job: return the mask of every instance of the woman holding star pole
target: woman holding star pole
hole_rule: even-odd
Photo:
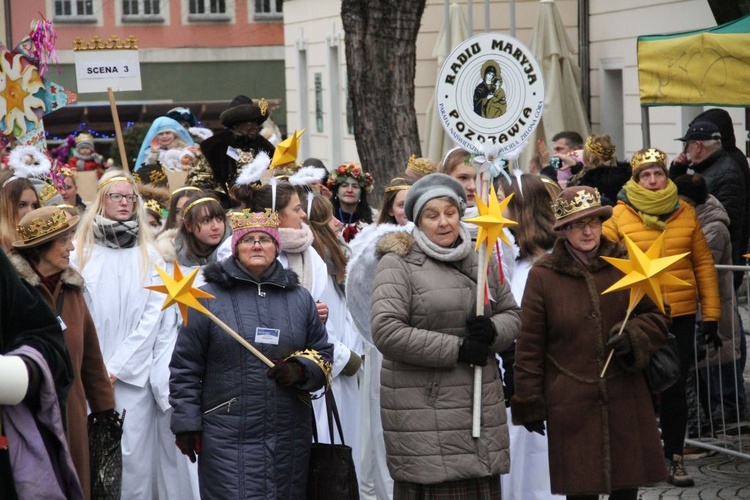
[[[516,337],[519,326],[518,308],[513,299],[507,280],[501,285],[496,260],[490,260],[489,297],[482,314],[476,315],[478,257],[467,230],[460,220],[466,205],[466,195],[459,181],[444,174],[431,174],[417,181],[408,192],[405,205],[406,217],[416,225],[411,235],[404,232],[391,233],[377,241],[377,251],[381,256],[373,285],[371,321],[374,343],[384,356],[381,377],[381,409],[388,467],[394,481],[394,499],[435,498],[440,495],[477,499],[500,498],[500,475],[509,469],[508,435],[502,386],[492,355],[508,348]],[[472,438],[474,365],[481,367],[481,436]]]
[[[686,202],[679,200],[676,185],[667,177],[667,157],[661,150],[645,148],[636,152],[631,159],[633,178],[626,183],[620,193],[611,219],[604,224],[603,235],[619,242],[627,235],[643,252],[663,233],[664,257],[690,252],[688,257],[680,260],[674,267],[674,275],[692,286],[688,287],[670,285],[664,286],[664,299],[671,309],[672,321],[670,332],[675,335],[680,353],[681,375],[679,381],[661,394],[659,411],[665,457],[669,463],[669,481],[676,486],[687,487],[695,484],[683,465],[683,447],[687,423],[686,379],[688,370],[694,363],[694,348],[697,310],[700,303],[706,342],[719,344],[718,323],[721,308],[716,271],[711,253],[694,209]]]
[[[600,494],[609,494],[611,500],[636,500],[639,486],[665,479],[667,474],[660,450],[659,437],[650,395],[641,372],[655,352],[666,343],[668,319],[650,299],[641,300],[625,325],[622,335],[617,335],[627,314],[630,300],[627,291],[602,294],[623,276],[601,257],[623,257],[627,254],[621,245],[602,237],[602,222],[612,215],[612,207],[602,206],[598,190],[581,186],[564,189],[554,203],[555,221],[553,228],[560,236],[549,254],[538,259],[529,273],[521,305],[522,330],[516,344],[515,373],[515,393],[511,400],[512,423],[525,426],[528,431],[544,434],[546,420],[548,432],[551,492],[579,500],[598,499]],[[610,348],[615,349],[615,357],[603,379],[600,375]]]
[[[326,385],[331,369],[332,349],[310,293],[302,287],[296,274],[283,268],[277,258],[280,246],[278,213],[236,211],[230,215],[233,231],[230,256],[203,269],[206,285],[197,290],[172,285],[158,288],[170,292],[166,304],[173,300],[199,308],[182,315],[186,321],[178,336],[170,367],[170,403],[174,409],[171,424],[179,449],[193,461],[197,458],[201,498],[304,498],[312,437],[311,416],[308,392],[315,391]],[[232,329],[239,339],[228,333],[225,327]],[[197,304],[194,297],[209,299]],[[174,298],[169,286],[180,293]]]

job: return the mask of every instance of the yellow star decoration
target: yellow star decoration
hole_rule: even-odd
[[[645,293],[664,313],[664,305],[661,290],[661,285],[693,286],[688,283],[666,272],[670,267],[689,254],[689,252],[667,257],[659,257],[662,253],[664,233],[662,233],[645,253],[626,235],[625,241],[630,259],[621,259],[609,257],[601,257],[626,275],[601,294],[630,288],[630,302],[629,309],[633,309]]]
[[[482,243],[486,241],[487,262],[492,253],[496,240],[499,238],[510,246],[510,243],[503,231],[504,227],[516,226],[517,222],[505,218],[502,214],[513,196],[513,193],[507,197],[501,202],[498,201],[494,187],[493,185],[490,191],[489,204],[485,205],[479,197],[475,197],[479,215],[475,217],[467,219],[463,222],[471,223],[479,227],[476,243],[476,250],[479,250]]]
[[[195,269],[184,278],[179,266],[175,261],[174,266],[174,278],[157,265],[156,269],[163,281],[164,285],[157,285],[147,286],[144,288],[167,294],[167,296],[161,310],[164,310],[177,302],[183,318],[183,323],[187,325],[187,317],[188,307],[193,308],[206,315],[212,316],[208,310],[198,302],[197,298],[206,298],[211,299],[215,297],[208,293],[192,287],[192,285],[198,273],[199,269]]]
[[[303,130],[293,132],[293,135],[283,141],[276,146],[270,167],[272,169],[283,167],[288,164],[296,162],[299,149],[299,139],[306,129],[301,129]]]

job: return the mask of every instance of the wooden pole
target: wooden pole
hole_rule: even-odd
[[[115,100],[114,93],[111,87],[108,87],[108,93],[111,111],[115,128],[115,133],[123,169],[129,173],[129,169],[128,165],[127,156],[125,149],[120,122]]]
[[[202,311],[206,315],[226,332],[230,334],[232,337],[269,367],[275,366],[274,363],[265,356],[256,348],[249,343],[230,327],[212,313],[208,311]]]
[[[474,366],[473,393],[472,416],[472,438],[479,438],[481,433],[482,391],[482,377],[483,367],[479,366]],[[487,243],[483,242],[480,247],[478,257],[477,293],[476,308],[476,315],[480,315],[484,314],[484,310],[486,279],[488,266],[487,253]],[[489,194],[489,181],[484,178],[490,172],[484,172],[477,175],[478,184],[477,194],[487,205]]]
[[[621,335],[623,333],[625,324],[626,324],[632,312],[644,295],[643,290],[639,287],[633,295],[631,296],[629,305],[626,316],[617,334],[617,335]],[[601,372],[600,378],[603,378],[607,370],[613,356],[615,350],[611,350],[609,355]]]

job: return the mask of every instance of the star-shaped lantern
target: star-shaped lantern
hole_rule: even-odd
[[[293,135],[281,142],[276,146],[270,167],[272,169],[283,167],[296,161],[299,149],[299,142],[301,135],[305,132],[305,128],[294,132]]]
[[[692,286],[690,284],[666,272],[670,267],[689,254],[689,252],[667,257],[659,257],[662,252],[664,233],[662,233],[645,253],[626,235],[625,240],[630,260],[607,257],[601,257],[627,275],[603,292],[604,293],[630,288],[630,302],[629,309],[633,309],[645,293],[664,313],[664,305],[661,290],[662,285]]]
[[[486,242],[487,262],[492,252],[498,238],[510,246],[510,243],[502,228],[517,225],[517,222],[508,219],[503,216],[503,212],[514,195],[512,193],[501,202],[498,201],[494,187],[495,186],[491,186],[488,206],[485,205],[479,197],[475,197],[479,215],[465,220],[464,222],[470,223],[479,227],[476,243],[476,250],[479,250],[482,243]]]
[[[164,284],[158,285],[147,286],[148,289],[167,294],[167,296],[161,310],[164,310],[177,302],[183,318],[183,323],[187,325],[187,313],[188,307],[195,309],[202,313],[211,316],[210,312],[196,299],[201,298],[215,298],[210,294],[192,286],[199,269],[195,269],[184,278],[178,263],[174,262],[174,278],[158,266],[155,266]]]

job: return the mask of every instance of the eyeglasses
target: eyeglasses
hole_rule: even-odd
[[[582,231],[586,228],[592,229],[598,229],[602,227],[602,221],[599,217],[586,222],[582,222],[584,221],[568,224],[568,228],[574,230],[578,231]]]
[[[244,238],[240,240],[240,244],[248,244],[253,247],[254,247],[256,243],[263,247],[267,247],[271,245],[275,244],[275,242],[272,238],[268,237],[261,237],[257,239],[249,238]]]
[[[119,193],[110,193],[106,196],[113,202],[120,203],[124,197],[128,203],[134,203],[137,199],[137,195],[133,194],[126,195]]]

